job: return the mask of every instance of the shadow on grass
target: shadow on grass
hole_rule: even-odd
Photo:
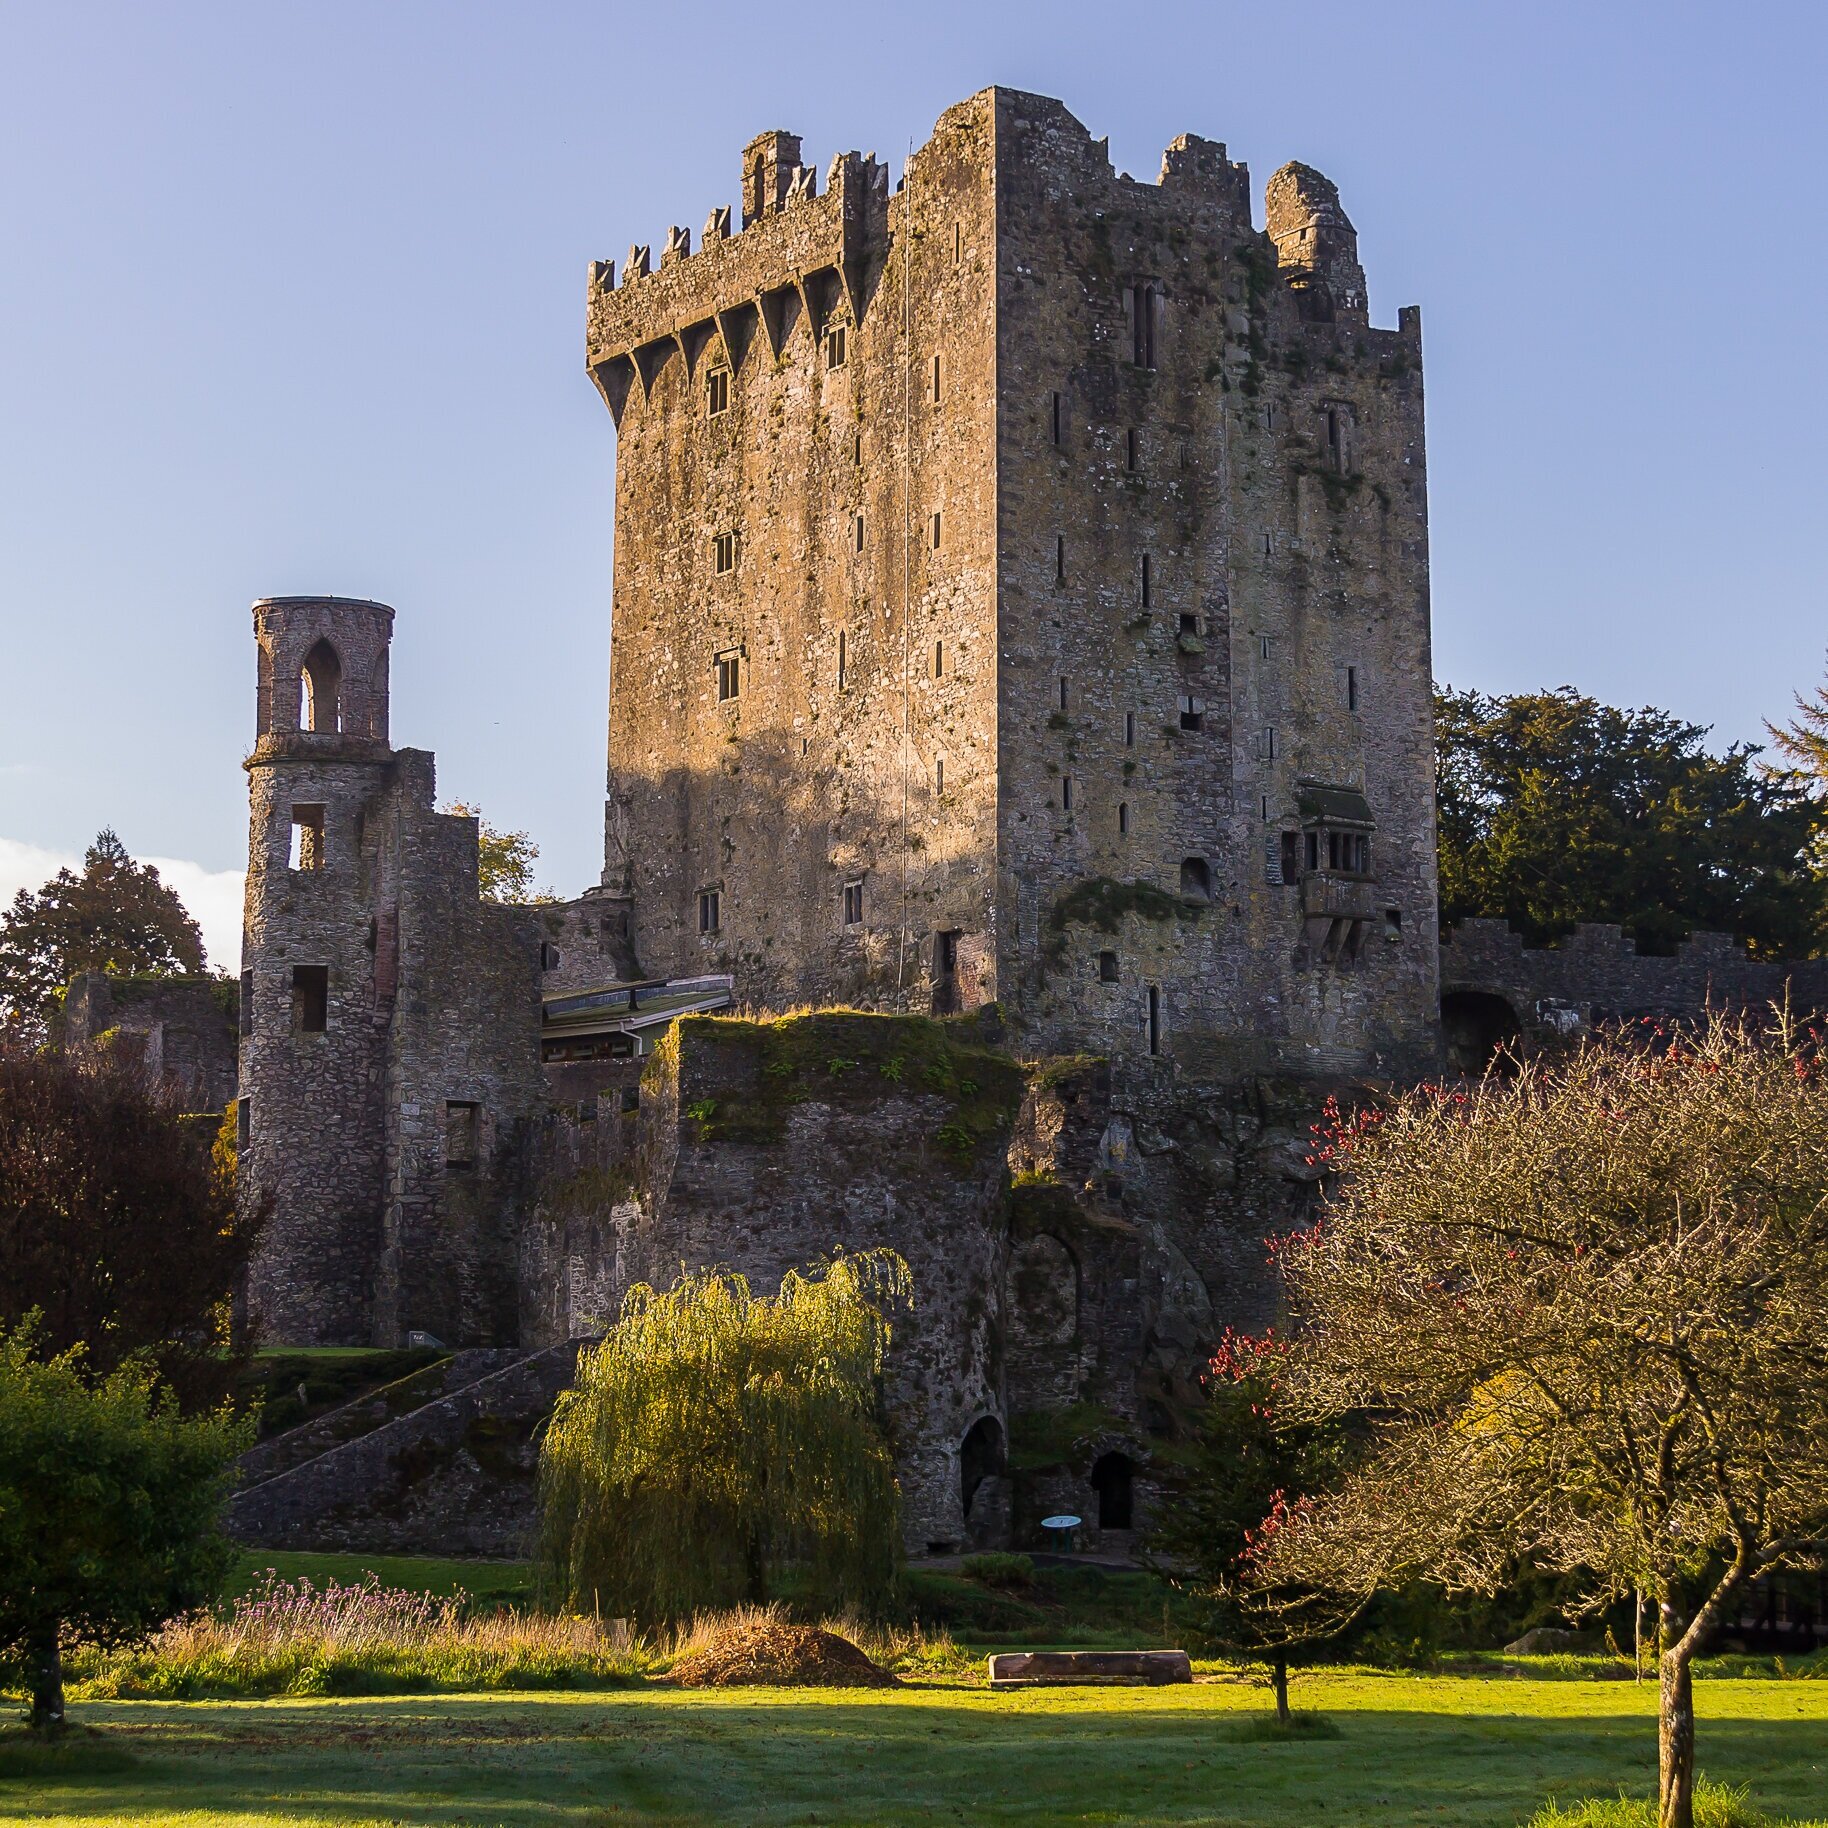
[[[1233,1743],[1275,1743],[1310,1740],[1337,1740],[1343,1736],[1343,1729],[1332,1716],[1315,1712],[1293,1711],[1287,1721],[1280,1720],[1273,1712],[1245,1712],[1224,1721],[1219,1730],[1224,1738]]]
[[[141,1760],[105,1732],[77,1724],[53,1739],[18,1728],[0,1728],[0,1783],[24,1781],[42,1783],[58,1779],[87,1780],[126,1774],[140,1770]]]

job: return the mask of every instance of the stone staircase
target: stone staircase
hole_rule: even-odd
[[[462,1351],[257,1446],[241,1459],[243,1482],[227,1506],[224,1527],[229,1535],[249,1547],[515,1558],[528,1552],[535,1524],[538,1431],[573,1376],[582,1340],[569,1340],[540,1351]]]

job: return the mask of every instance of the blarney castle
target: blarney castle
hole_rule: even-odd
[[[612,672],[602,881],[562,906],[501,906],[478,898],[476,823],[436,810],[433,755],[392,743],[389,607],[297,595],[254,606],[258,685],[238,1050],[244,1197],[272,1214],[248,1298],[271,1343],[448,1347],[408,1396],[255,1451],[236,1524],[260,1543],[502,1551],[525,1529],[530,1429],[631,1284],[724,1264],[764,1285],[830,1251],[893,1245],[913,1268],[916,1304],[897,1326],[887,1396],[914,1552],[1027,1542],[1048,1511],[1083,1515],[1093,1543],[1121,1553],[1149,1503],[1149,1454],[1220,1328],[1260,1322],[1270,1301],[1262,1241],[1313,1197],[1308,1128],[1329,1092],[1475,1063],[1502,1035],[1776,987],[1723,941],[1699,938],[1674,959],[1640,958],[1609,928],[1536,953],[1488,922],[1437,932],[1423,359],[1419,311],[1373,328],[1354,228],[1331,181],[1297,163],[1270,178],[1259,228],[1247,169],[1212,140],[1176,139],[1154,183],[1132,179],[1057,101],[991,88],[950,109],[895,183],[874,156],[838,155],[821,175],[791,133],[763,133],[742,150],[736,203],[589,271],[585,363],[617,436]]]

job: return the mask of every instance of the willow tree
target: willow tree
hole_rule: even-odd
[[[1335,1127],[1324,1154],[1338,1176],[1318,1224],[1280,1248],[1293,1340],[1279,1383],[1291,1416],[1371,1415],[1369,1444],[1332,1489],[1292,1507],[1260,1557],[1262,1585],[1308,1582],[1363,1593],[1422,1577],[1459,1591],[1495,1591],[1520,1561],[1574,1577],[1592,1608],[1642,1589],[1659,1609],[1659,1828],[1693,1828],[1693,1658],[1754,1579],[1783,1568],[1818,1565],[1828,1531],[1828,1060],[1817,1037],[1780,1020],[1769,1033],[1715,1017],[1691,1036],[1640,1029],[1587,1042],[1558,1063],[1518,1063],[1512,1076],[1461,1090],[1423,1089]]]
[[[572,1606],[605,1608],[653,1624],[706,1608],[771,1598],[787,1568],[805,1569],[822,1598],[867,1606],[884,1599],[894,1580],[899,1529],[893,1461],[880,1418],[878,1386],[890,1333],[888,1310],[909,1297],[908,1268],[896,1254],[882,1251],[838,1258],[806,1275],[788,1273],[775,1297],[755,1295],[744,1277],[721,1271],[684,1275],[664,1292],[642,1285],[629,1290],[616,1325],[580,1358],[575,1386],[562,1396],[545,1438],[541,1459],[542,1564],[557,1595]]]

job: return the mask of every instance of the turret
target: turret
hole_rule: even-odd
[[[741,182],[742,224],[745,228],[765,215],[776,213],[782,206],[801,162],[802,144],[800,136],[776,130],[763,133],[752,139],[744,149]]]
[[[382,838],[368,812],[396,770],[388,738],[388,654],[393,611],[380,603],[324,597],[265,598],[253,606],[258,669],[256,742],[249,760],[250,818],[241,983],[240,1116],[242,1200],[265,1217],[263,1240],[250,1273],[250,1307],[274,1344],[370,1344],[373,1293],[384,1206],[383,1138],[378,1089],[397,974],[397,930]]]
[[[1266,192],[1267,230],[1276,247],[1280,272],[1297,297],[1304,319],[1315,322],[1340,322],[1363,326],[1368,323],[1365,276],[1358,258],[1356,230],[1341,206],[1336,185],[1312,167],[1296,162],[1284,166],[1271,177]]]

